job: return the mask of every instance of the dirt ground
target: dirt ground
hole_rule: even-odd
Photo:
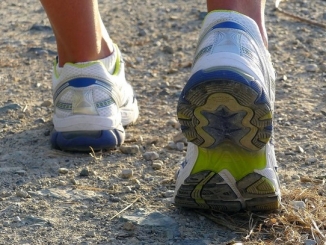
[[[309,204],[309,198],[299,198],[305,190],[318,191],[318,198],[325,198],[326,160],[326,59],[326,0],[289,0],[281,3],[280,8],[303,18],[294,18],[275,10],[273,1],[268,1],[266,13],[269,47],[277,73],[276,111],[274,117],[276,155],[279,166],[279,174],[286,202],[281,211],[271,214],[215,214],[215,221],[191,210],[176,208],[171,202],[175,183],[174,175],[186,152],[183,142],[176,146],[172,143],[179,135],[180,131],[176,116],[176,102],[189,73],[201,23],[206,13],[204,0],[167,0],[99,1],[101,13],[112,38],[119,46],[124,55],[127,67],[127,79],[131,82],[138,97],[140,116],[136,124],[127,128],[126,146],[135,150],[135,154],[128,154],[122,149],[92,154],[68,153],[51,149],[50,140],[53,107],[51,85],[52,64],[56,54],[55,39],[43,9],[37,0],[2,0],[0,4],[1,30],[0,48],[0,244],[172,244],[183,245],[230,244],[326,244],[326,222],[317,225],[319,230],[318,236],[300,225],[302,221],[294,220],[300,229],[296,238],[290,236],[286,226],[269,226],[265,220],[274,221],[270,217],[285,217],[288,205],[301,205],[296,212],[305,209],[313,218],[317,207]],[[153,154],[157,160],[146,160],[143,155]],[[319,208],[326,210],[325,202]],[[298,193],[294,198],[289,194]]]

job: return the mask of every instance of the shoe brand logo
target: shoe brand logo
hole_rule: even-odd
[[[58,101],[56,104],[56,107],[62,110],[67,110],[71,111],[72,109],[72,104],[70,103],[66,103]]]
[[[114,103],[113,99],[111,98],[108,99],[103,101],[101,101],[96,103],[96,107],[98,108],[102,108],[107,107]]]

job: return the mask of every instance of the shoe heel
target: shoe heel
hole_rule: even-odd
[[[218,174],[211,171],[202,171],[195,174],[190,175],[180,187],[175,197],[175,206],[200,209],[208,209],[216,211],[231,212],[237,212],[243,209],[254,211],[264,211],[275,210],[280,207],[280,198],[276,191],[273,182],[257,173],[253,173],[249,174],[239,181],[236,182],[237,190],[231,187],[223,178],[223,174]]]
[[[274,168],[269,166],[266,157],[266,148],[254,152],[245,150],[241,147],[230,142],[225,142],[215,149],[202,148],[198,148],[198,155],[189,175],[183,182],[178,189],[175,195],[175,202],[176,206],[192,208],[207,209],[226,212],[237,212],[243,209],[254,211],[262,211],[279,209],[280,203],[280,196],[278,179]]]
[[[122,144],[125,138],[125,131],[116,129],[111,130],[93,131],[84,131],[62,132],[58,132],[54,129],[51,135],[51,143],[53,148],[67,151],[90,152],[92,147],[94,151],[114,149]]]

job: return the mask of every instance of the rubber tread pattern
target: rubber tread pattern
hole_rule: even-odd
[[[278,196],[275,191],[273,184],[264,177],[257,173],[253,173],[249,174],[240,180],[236,182],[237,192],[225,181],[221,175],[207,170],[190,175],[180,187],[175,197],[175,206],[200,209],[208,209],[216,211],[229,212],[237,212],[243,209],[253,211],[265,211],[278,209],[280,205],[280,201]],[[264,187],[264,193],[260,193],[259,187]],[[248,190],[252,187],[253,190],[256,189],[256,194],[252,190],[249,194]],[[260,186],[256,184],[260,182]]]
[[[245,149],[252,151],[257,151],[264,147],[271,137],[273,128],[272,123],[272,109],[268,97],[258,82],[248,76],[238,71],[226,70],[212,70],[208,71],[199,71],[191,77],[182,92],[177,107],[177,113],[182,131],[188,140],[200,147],[209,148],[215,148],[227,139],[232,141]]]

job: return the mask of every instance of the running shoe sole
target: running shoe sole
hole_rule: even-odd
[[[184,134],[189,141],[199,146],[197,159],[191,172],[177,191],[175,198],[175,206],[216,210],[217,211],[236,212],[243,209],[254,211],[276,210],[280,204],[280,198],[276,187],[278,180],[274,169],[267,169],[266,146],[272,134],[272,113],[271,106],[266,95],[258,82],[248,75],[234,69],[220,68],[196,72],[189,80],[181,94],[177,109],[178,118]]]
[[[269,140],[272,134],[272,113],[271,106],[267,97],[258,82],[248,75],[236,70],[224,70],[219,67],[219,70],[199,71],[191,77],[181,94],[177,108],[177,114],[183,133],[188,140],[200,147],[207,148],[215,148],[226,140],[230,140],[245,149],[252,151],[256,151],[264,147]]]
[[[230,142],[226,141],[215,149],[211,149],[199,148],[197,160],[190,174],[177,191],[174,201],[176,206],[201,209],[208,209],[216,211],[231,212],[237,212],[243,209],[253,211],[265,211],[278,209],[280,205],[280,198],[277,192],[275,183],[271,179],[278,180],[276,174],[273,169],[266,169],[266,155],[265,148],[259,151],[253,152],[248,151]],[[262,175],[259,170],[264,171],[264,175],[271,177],[270,179]]]

